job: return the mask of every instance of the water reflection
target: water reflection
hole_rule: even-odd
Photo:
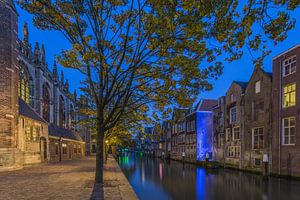
[[[216,170],[208,170],[189,164],[184,164],[173,161],[163,161],[159,159],[154,159],[137,154],[132,153],[118,158],[118,162],[134,189],[138,196],[142,200],[165,200],[172,199],[185,200],[183,199],[191,200],[195,199],[200,200],[204,199],[229,200],[241,199],[244,200],[274,200],[285,199],[294,200],[299,199],[300,182],[286,179],[270,178],[267,181],[258,175],[222,169]]]

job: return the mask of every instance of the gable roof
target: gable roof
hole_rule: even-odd
[[[31,119],[44,123],[49,123],[46,121],[37,113],[24,101],[20,98],[19,99],[19,114],[20,114]]]
[[[59,127],[53,124],[50,124],[49,127],[49,136],[59,137],[69,139],[80,141],[84,141],[83,140],[78,133],[75,132],[61,127]]]
[[[262,72],[271,78],[272,78],[272,72],[267,72],[262,68],[260,68]]]
[[[233,81],[233,83],[235,83],[242,87],[243,89],[247,89],[246,88],[248,84],[248,82],[238,81]]]
[[[196,109],[196,111],[212,111],[213,107],[215,107],[218,103],[218,101],[214,99],[201,99],[198,103]]]

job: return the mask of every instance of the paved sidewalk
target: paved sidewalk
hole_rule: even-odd
[[[113,157],[109,157],[107,163],[104,167],[104,199],[107,200],[138,200],[138,199],[135,193],[127,179],[121,170],[118,164]],[[98,189],[94,187],[94,191],[91,199],[94,200],[102,200],[99,194],[101,194],[101,190],[100,192],[99,190],[100,187],[98,185]],[[97,187],[97,185],[94,186]]]
[[[60,163],[53,163],[27,167],[21,170],[8,172],[0,172],[0,200],[89,200],[93,191],[95,170],[95,157],[89,157],[82,160],[65,161]],[[117,163],[113,158],[109,158],[108,163],[105,167],[104,177],[105,181],[104,188],[104,195],[105,199],[114,200],[124,199],[129,200],[133,200],[137,199],[127,180],[121,171]],[[97,193],[103,198],[103,190],[99,190],[102,194]]]

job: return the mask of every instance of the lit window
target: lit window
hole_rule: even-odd
[[[294,84],[285,85],[283,89],[283,106],[284,108],[292,106],[295,106],[296,102],[296,83],[292,83]]]
[[[264,129],[262,128],[256,128],[252,129],[252,148],[255,149],[262,149],[264,144]]]
[[[236,107],[232,107],[230,110],[230,123],[233,123],[237,121],[237,108]]]
[[[63,154],[67,154],[67,144],[63,143],[62,146],[62,152]]]
[[[238,127],[234,127],[233,130],[233,140],[239,140],[240,138],[240,128]]]
[[[283,144],[286,145],[295,144],[295,132],[296,126],[295,121],[295,117],[288,117],[283,119]]]
[[[55,153],[57,156],[59,152],[59,148],[58,143],[55,143]]]
[[[28,104],[29,104],[30,97],[30,93],[29,78],[29,73],[22,67],[20,67],[19,74],[18,90],[18,94],[20,98]]]
[[[258,80],[255,84],[255,93],[257,93],[255,94],[260,93],[261,87],[261,82],[259,81]]]
[[[74,146],[74,151],[75,155],[77,153],[77,149],[75,144]]]
[[[291,57],[283,61],[283,76],[287,76],[296,72],[296,56],[292,56],[294,57]]]
[[[26,126],[25,130],[26,140],[29,141],[31,140],[31,127],[30,126]]]
[[[37,139],[37,134],[36,129],[37,128],[33,127],[32,132],[32,141],[36,141]]]

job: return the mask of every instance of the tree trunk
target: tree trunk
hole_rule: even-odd
[[[95,179],[95,183],[98,183],[103,184],[103,163],[104,159],[103,148],[104,131],[103,122],[103,116],[102,118],[101,113],[102,112],[98,113],[97,122],[97,141],[96,158],[96,166]]]

